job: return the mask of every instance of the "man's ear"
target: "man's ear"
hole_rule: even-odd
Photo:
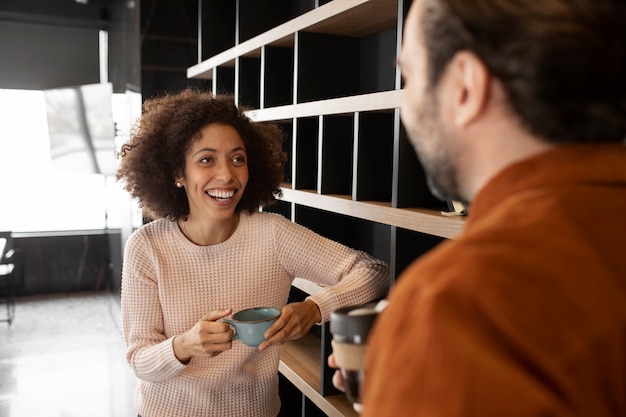
[[[454,123],[459,127],[463,127],[469,125],[482,115],[486,108],[489,100],[491,76],[487,68],[481,60],[474,54],[468,51],[460,51],[454,57],[450,63],[450,70],[452,78],[452,104],[454,112]]]

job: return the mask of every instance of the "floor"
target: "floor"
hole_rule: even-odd
[[[35,297],[25,297],[16,299],[16,315],[12,324],[0,322],[0,417],[133,417],[137,415],[133,405],[133,395],[136,379],[125,361],[121,331],[118,300],[109,292],[96,292]],[[6,307],[0,302],[0,316]]]

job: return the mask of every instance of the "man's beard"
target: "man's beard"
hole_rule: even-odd
[[[427,103],[418,110],[416,127],[410,131],[408,129],[409,138],[415,150],[426,175],[427,185],[434,196],[442,200],[453,200],[467,204],[466,198],[462,197],[460,190],[458,169],[455,164],[459,158],[458,143],[447,130],[441,121],[438,110],[438,101],[436,95],[432,93],[427,94],[426,99],[423,103]]]

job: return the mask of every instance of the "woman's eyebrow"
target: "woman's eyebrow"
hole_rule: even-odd
[[[216,153],[218,152],[216,149],[212,148],[205,147],[198,150],[191,155],[195,156],[201,153],[206,152]],[[245,148],[243,147],[237,147],[230,150],[230,153],[242,151],[247,152]]]
[[[192,154],[192,156],[195,156],[201,153],[205,152],[209,152],[216,153],[217,151],[216,149],[210,148],[201,148]]]

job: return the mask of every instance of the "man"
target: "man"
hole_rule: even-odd
[[[363,410],[364,417],[447,416],[626,416],[626,146],[626,2],[622,0],[414,0],[407,18],[399,63],[405,80],[405,95],[401,110],[402,120],[429,178],[429,185],[438,196],[471,204],[464,232],[419,259],[403,273],[391,293],[388,306],[376,324],[368,350]]]

